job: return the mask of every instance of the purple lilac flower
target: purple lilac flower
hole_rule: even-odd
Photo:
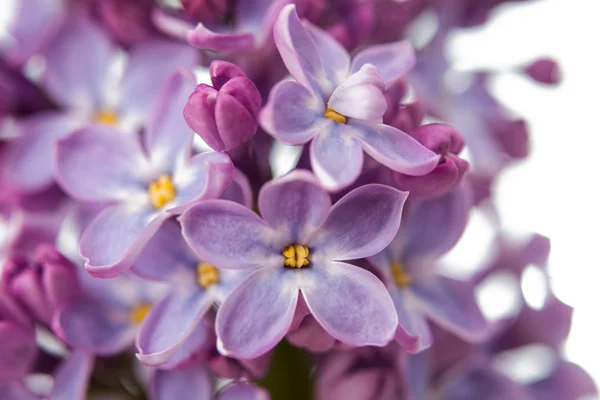
[[[296,81],[282,81],[273,88],[268,101],[260,116],[261,127],[278,139],[290,144],[302,144],[311,141],[310,154],[312,168],[322,185],[333,191],[339,190],[353,183],[361,172],[363,161],[363,150],[383,164],[395,170],[412,175],[422,175],[431,171],[438,162],[439,157],[402,131],[381,123],[387,106],[384,93],[385,86],[399,78],[411,68],[414,62],[414,55],[408,42],[400,42],[366,48],[354,56],[352,63],[346,50],[328,34],[307,22],[301,22],[292,4],[283,9],[274,27],[275,42],[285,64]]]
[[[190,68],[194,65],[196,57],[193,50],[179,44],[162,41],[152,41],[133,48],[128,54],[127,63],[121,77],[117,77],[109,70],[119,50],[108,36],[94,24],[82,18],[77,18],[64,25],[45,52],[46,67],[42,79],[42,84],[54,101],[62,107],[62,111],[49,111],[37,113],[18,122],[18,137],[9,143],[4,155],[6,164],[2,174],[13,184],[25,191],[37,191],[51,184],[55,174],[53,149],[55,141],[78,129],[97,123],[109,126],[117,126],[127,132],[136,132],[148,118],[153,104],[158,96],[161,86],[177,68]],[[95,48],[91,57],[81,57],[89,48]]]
[[[94,276],[107,277],[115,276],[129,268],[163,222],[171,216],[180,214],[192,203],[201,199],[218,197],[233,178],[233,167],[228,157],[222,153],[205,153],[191,157],[191,142],[193,133],[187,126],[181,112],[189,94],[193,89],[193,82],[176,73],[165,85],[155,106],[155,110],[143,134],[144,148],[134,136],[127,135],[110,126],[94,125],[75,132],[58,142],[57,160],[58,177],[62,185],[69,194],[82,201],[113,202],[87,227],[80,240],[80,253],[86,260],[86,267]]]
[[[342,262],[375,254],[387,245],[399,227],[402,209],[407,194],[383,185],[367,185],[349,193],[332,207],[330,197],[316,182],[310,172],[294,171],[286,176],[266,184],[259,193],[258,206],[263,220],[250,210],[232,202],[220,200],[204,201],[190,208],[181,218],[185,240],[200,258],[220,268],[247,269],[253,271],[238,284],[218,310],[216,325],[220,352],[241,359],[255,358],[273,348],[288,332],[293,319],[300,292],[311,313],[329,334],[340,341],[354,345],[385,345],[392,339],[397,323],[391,300],[381,281],[364,269]]]
[[[261,96],[253,82],[249,80],[241,69],[235,65],[224,61],[213,61],[210,66],[210,75],[213,86],[202,84],[198,85],[190,96],[183,111],[186,122],[210,147],[217,151],[227,151],[232,150],[251,139],[256,133],[261,103]]]
[[[473,287],[468,283],[455,280],[437,274],[435,270],[435,260],[455,245],[464,230],[470,208],[469,191],[461,187],[443,197],[412,203],[403,227],[387,249],[368,259],[381,275],[394,301],[399,323],[395,338],[408,352],[418,352],[432,345],[432,338],[426,319],[429,318],[451,331],[467,340],[476,341],[484,339],[487,332],[487,325],[475,301]]]

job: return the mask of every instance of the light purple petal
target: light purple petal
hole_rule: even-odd
[[[18,382],[13,382],[5,385],[0,385],[0,397],[4,400],[39,400],[39,397],[30,392],[22,383]]]
[[[332,91],[334,87],[332,83],[328,81],[328,77],[322,62],[316,43],[300,20],[295,9],[295,5],[287,5],[281,12],[274,26],[273,34],[276,45],[283,60],[290,74],[301,84],[308,88],[311,88],[314,93],[322,97],[327,97]]]
[[[243,172],[236,168],[234,172],[233,181],[225,189],[221,195],[220,199],[232,201],[244,206],[248,208],[252,208],[253,202],[253,195],[249,180]]]
[[[310,233],[323,224],[329,214],[331,203],[329,194],[319,186],[315,178],[310,172],[303,170],[295,170],[284,177],[267,183],[260,189],[258,205],[260,213],[264,220],[274,229],[287,237],[291,242],[295,241],[301,243],[305,241]]]
[[[131,267],[147,243],[157,231],[164,220],[168,218],[168,213],[159,213],[148,207],[133,207],[126,205],[117,205],[109,207],[103,211],[91,222],[82,235],[79,246],[80,254],[86,261],[86,268],[93,276],[106,278],[116,276]]]
[[[234,382],[225,387],[218,395],[218,400],[269,400],[270,396],[266,390],[253,385],[247,382]]]
[[[198,323],[193,331],[175,352],[167,362],[161,365],[161,369],[170,369],[182,367],[189,364],[190,361],[198,361],[198,354],[204,354],[200,352],[207,349],[214,349],[215,344],[214,323],[208,323],[206,319]]]
[[[184,237],[189,246],[198,254],[201,259],[218,267],[238,269],[255,267],[263,264],[268,258],[278,254],[286,243],[278,246],[273,246],[269,243],[274,240],[275,234],[260,217],[250,210],[236,203],[224,200],[207,200],[193,206],[180,217]]]
[[[401,258],[402,262],[409,264],[414,261],[434,260],[452,248],[462,235],[467,224],[469,213],[472,203],[471,194],[467,187],[462,186],[445,195],[434,199],[417,202],[413,202],[409,213],[405,219],[403,227],[406,233]]]
[[[146,126],[146,130],[144,134],[145,146],[149,154],[152,165],[157,169],[161,171],[173,169],[177,162],[181,162],[191,154],[191,145],[194,132],[190,129],[183,116],[183,110],[190,94],[194,91],[195,82],[188,77],[180,73],[175,73],[163,84],[158,82],[153,84],[161,85],[160,91],[155,101]]]
[[[83,400],[87,399],[87,391],[95,357],[92,354],[77,350],[74,350],[66,361],[60,365],[54,377],[54,385],[50,394],[47,400]]]
[[[125,134],[107,125],[93,125],[73,133],[57,142],[57,177],[63,188],[71,195],[81,201],[100,201],[125,200],[134,195],[139,195],[147,190],[140,175],[147,171],[149,167],[139,143],[134,136]]]
[[[371,273],[361,268],[349,264],[337,262],[329,262],[321,265],[313,263],[312,268],[302,276],[301,289],[310,312],[329,334],[344,343],[356,346],[364,346],[368,345],[383,346],[390,342],[394,336],[398,322],[393,303],[383,283]]]
[[[416,58],[412,45],[407,41],[401,41],[397,42],[370,46],[358,52],[353,58],[350,72],[354,73],[359,70],[366,64],[371,64],[378,68],[385,83],[387,85],[404,76],[415,64]]]
[[[63,105],[79,110],[92,111],[101,106],[104,95],[104,86],[108,73],[109,65],[116,49],[105,32],[88,20],[83,18],[76,18],[65,24],[54,39],[49,45],[46,52],[46,67],[43,79],[46,88],[54,99]]]
[[[394,303],[399,323],[395,336],[395,341],[403,347],[408,353],[417,353],[431,346],[433,342],[432,335],[426,320],[410,301],[412,300],[406,297],[404,291],[395,288],[391,288],[390,293]]]
[[[3,152],[3,169],[2,174],[13,184],[25,191],[35,191],[50,185],[54,179],[55,168],[54,163],[54,141],[65,136],[81,125],[72,115],[46,112],[37,114],[20,122],[19,129],[23,134],[13,140],[9,141]]]
[[[439,277],[429,283],[414,283],[409,287],[425,314],[445,329],[454,333],[465,340],[476,342],[483,340],[489,332],[488,325],[475,300],[473,287],[468,283],[443,277]]]
[[[14,323],[6,321],[0,321],[0,336],[2,339],[0,342],[0,351],[2,355],[0,359],[0,386],[4,383],[14,380],[20,379],[27,375],[35,359],[37,352],[37,346],[33,329],[26,329]]]
[[[268,352],[286,335],[292,322],[298,298],[299,289],[294,275],[295,271],[291,271],[282,267],[278,268],[261,268],[244,279],[232,292],[218,310],[216,321],[216,328],[219,349],[222,354],[240,359],[252,359]]]
[[[406,133],[387,125],[355,120],[351,120],[349,123],[352,127],[356,128],[357,138],[362,144],[364,150],[376,160],[390,168],[408,175],[424,175],[432,171],[437,165],[439,161],[439,155],[426,148]]]
[[[358,141],[353,138],[351,130],[347,125],[335,122],[330,120],[326,120],[327,125],[323,132],[315,137],[310,146],[310,157],[312,169],[322,185],[330,191],[337,191],[350,185],[358,178],[362,169],[364,155],[361,147]]]
[[[345,80],[349,73],[350,61],[350,57],[346,49],[329,34],[309,22],[305,21],[304,25],[314,42],[317,48],[323,64],[328,80],[332,83],[333,87],[337,86]]]
[[[128,348],[133,346],[137,331],[137,327],[129,323],[127,311],[114,309],[92,300],[81,299],[59,308],[54,316],[53,329],[65,342],[74,347],[100,355],[112,355],[117,354]]]
[[[326,106],[345,116],[369,121],[381,123],[385,112],[387,108],[387,103],[383,93],[384,85],[378,70],[371,65],[367,64],[340,84],[333,92]]]
[[[260,124],[269,134],[286,143],[293,144],[302,144],[308,142],[314,135],[323,130],[327,121],[324,117],[325,107],[322,99],[312,93],[305,87],[297,82],[289,81],[282,81],[275,85],[270,94],[267,102],[260,115]]]
[[[146,120],[163,84],[167,81],[169,77],[179,69],[190,69],[196,65],[198,56],[195,50],[186,45],[177,43],[159,40],[152,40],[136,46],[129,51],[126,69],[123,76],[120,89],[119,112],[128,117],[141,122]],[[174,131],[173,135],[179,133]]]
[[[155,370],[150,382],[150,395],[152,400],[189,400],[212,399],[213,387],[209,372],[200,364],[196,364],[189,368],[178,370]]]
[[[159,366],[167,362],[182,346],[192,333],[196,332],[196,327],[213,304],[212,296],[192,281],[189,286],[182,288],[177,288],[154,306],[142,324],[137,340],[138,353],[137,357],[142,363],[152,366]]]
[[[177,196],[169,206],[173,207],[168,209],[170,214],[177,214],[181,213],[192,203],[201,200],[218,198],[224,190],[232,181],[234,174],[234,167],[229,157],[225,153],[213,152],[209,152],[196,155],[182,164],[177,166],[173,174],[173,181],[177,189]]]
[[[281,1],[273,0],[237,0],[235,4],[235,14],[236,30],[240,32],[245,32],[252,33],[257,40],[263,29],[263,26],[266,16],[270,13],[274,3],[281,3]],[[269,34],[273,33],[271,25]],[[278,9],[280,10],[283,6],[279,5]],[[284,4],[290,2],[286,0]]]
[[[187,42],[191,45],[201,49],[227,53],[232,52],[241,52],[248,51],[254,48],[255,44],[255,36],[251,33],[217,33],[212,31],[202,24],[200,22],[193,30],[187,33]]]
[[[330,260],[350,260],[368,257],[377,253],[385,248],[394,237],[400,225],[403,206],[408,194],[387,186],[378,184],[370,184],[358,188],[347,194],[334,205],[327,220],[307,246],[315,249],[315,254]]]

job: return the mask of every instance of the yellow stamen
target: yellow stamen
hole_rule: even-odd
[[[397,286],[401,288],[404,288],[410,285],[412,280],[411,276],[408,273],[403,265],[394,261],[391,266],[392,276]]]
[[[176,189],[169,175],[161,175],[158,179],[150,183],[148,187],[148,193],[150,200],[151,204],[157,209],[161,208],[166,204],[172,201],[176,196]]]
[[[110,125],[116,125],[118,121],[118,117],[116,112],[108,109],[106,109],[98,111],[95,117],[96,122],[105,124]]]
[[[141,324],[151,309],[151,305],[146,303],[140,303],[132,308],[130,312],[129,319],[132,324],[137,325]]]
[[[308,258],[310,253],[308,248],[306,246],[298,244],[289,245],[283,249],[282,253],[284,257],[284,265],[293,268],[301,268],[309,264],[309,260]]]
[[[197,267],[196,273],[197,275],[197,280],[198,284],[204,288],[207,288],[219,282],[219,270],[211,264],[205,263],[200,263]]]
[[[330,108],[325,109],[324,118],[328,118],[336,122],[344,124],[346,123],[346,118],[345,116]]]

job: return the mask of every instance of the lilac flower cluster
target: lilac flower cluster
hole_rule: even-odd
[[[549,239],[533,233],[527,241],[514,241],[498,223],[492,254],[471,277],[457,278],[442,258],[459,242],[475,210],[495,216],[493,183],[503,168],[528,155],[527,127],[496,100],[485,85],[491,72],[472,71],[469,86],[458,92],[445,82],[452,69],[443,52],[449,34],[457,28],[482,24],[501,0],[182,0],[178,2],[146,0],[15,1],[6,41],[0,42],[0,400],[52,399],[257,400],[271,399],[382,400],[405,399],[575,399],[598,392],[587,372],[564,359],[560,349],[569,332],[572,310],[550,292],[540,308],[528,305],[519,289],[518,310],[496,319],[484,315],[478,289],[495,274],[509,274],[517,282],[531,265],[546,276]],[[523,382],[497,366],[504,355],[531,347],[543,348],[548,365],[544,374]],[[424,12],[437,16],[438,28],[430,42],[416,50],[406,34]],[[552,59],[540,59],[518,68],[540,84],[558,84],[559,68]],[[297,160],[282,150],[287,145],[299,151]],[[282,174],[279,164],[294,164]]]

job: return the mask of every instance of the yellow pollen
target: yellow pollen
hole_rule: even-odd
[[[150,183],[148,187],[148,193],[150,200],[151,204],[157,209],[161,208],[166,204],[172,201],[176,196],[176,189],[169,175],[161,175],[158,179]]]
[[[133,307],[134,308],[130,312],[129,319],[132,324],[137,325],[141,324],[151,309],[151,305],[146,303],[141,303]]]
[[[328,118],[336,122],[344,124],[346,123],[346,118],[345,116],[330,108],[325,109],[324,118]]]
[[[196,273],[197,275],[197,281],[202,288],[207,288],[219,282],[219,270],[211,264],[205,263],[200,263],[197,267]]]
[[[405,288],[411,284],[412,279],[402,264],[394,262],[391,267],[392,276],[397,286],[401,288]]]
[[[282,253],[284,257],[284,265],[293,268],[301,268],[309,264],[309,250],[306,246],[298,244],[289,245],[283,249]]]
[[[96,122],[105,124],[110,125],[116,125],[118,121],[117,113],[114,111],[106,109],[97,112],[95,118]]]

